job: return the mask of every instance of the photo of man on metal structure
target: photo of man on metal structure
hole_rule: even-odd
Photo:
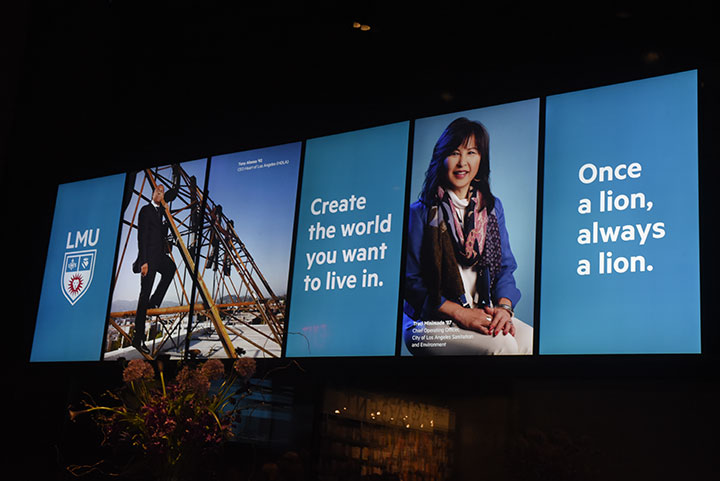
[[[104,359],[139,358],[153,359],[164,353],[175,359],[188,356],[201,358],[220,357],[233,358],[243,355],[258,357],[278,357],[281,351],[285,312],[284,300],[277,296],[236,231],[233,220],[224,215],[222,206],[203,194],[204,189],[198,178],[204,178],[206,160],[142,170],[128,179],[123,205],[123,224],[113,285],[113,294],[104,349]]]

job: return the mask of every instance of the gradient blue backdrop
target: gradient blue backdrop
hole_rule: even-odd
[[[312,356],[360,356],[393,355],[395,350],[398,310],[399,275],[401,256],[408,145],[409,121],[385,126],[309,140],[306,145],[294,262],[286,355],[291,357]],[[310,213],[311,202],[318,197],[327,200],[346,198],[353,194],[367,197],[367,204],[364,210],[317,216]],[[358,288],[339,291],[305,291],[305,275],[320,277],[324,284],[327,270],[334,270],[340,275],[355,274],[358,278]],[[392,216],[392,232],[345,238],[340,234],[340,224],[375,219],[375,214],[385,218],[389,212]],[[388,246],[384,260],[348,263],[342,263],[341,248],[376,246],[383,242]],[[306,252],[337,250],[338,260],[336,264],[307,268]],[[308,227],[319,221],[324,225],[336,224],[338,231],[334,239],[308,240]],[[378,273],[383,287],[360,288],[362,268]]]
[[[435,144],[442,133],[453,120],[462,117],[481,122],[488,130],[490,141],[491,191],[502,201],[511,248],[518,265],[515,275],[516,283],[523,296],[515,308],[516,317],[533,326],[536,221],[539,121],[539,98],[518,102],[420,119],[415,122],[411,191],[410,203],[418,199]]]
[[[59,185],[44,275],[31,356],[31,361],[96,361],[100,359],[119,221],[125,174]],[[87,248],[66,249],[68,232],[82,231],[100,228],[99,242],[92,248],[97,250],[93,277],[88,289],[75,305],[71,305],[63,295],[60,282],[65,253]]]
[[[540,327],[540,354],[660,353],[700,353],[700,333],[698,206],[697,75],[695,71],[682,73],[548,97],[546,116],[545,174]],[[594,220],[603,226],[665,222],[666,237],[648,240],[644,246],[620,240],[606,244],[582,245],[577,243],[579,229],[591,227]],[[578,180],[579,168],[589,161],[599,166],[638,162],[642,165],[641,178],[586,184]],[[599,251],[613,251],[613,257],[641,255],[653,266],[652,272],[599,275],[598,270]],[[654,203],[652,211],[636,210],[599,213],[599,192],[610,188],[615,195],[642,192]],[[579,259],[590,259],[592,274],[584,277],[576,274]],[[578,214],[578,203],[583,197],[592,200],[593,213]]]

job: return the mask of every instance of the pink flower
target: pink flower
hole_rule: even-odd
[[[210,382],[207,376],[200,370],[191,369],[189,366],[184,366],[178,374],[176,379],[178,388],[182,391],[186,391],[200,393],[207,393],[210,387]]]
[[[255,372],[256,368],[256,363],[254,359],[250,358],[238,358],[235,362],[233,367],[238,374],[243,378],[247,380],[252,377]]]
[[[152,366],[146,361],[139,359],[131,360],[123,372],[123,380],[128,383],[143,379],[152,379],[154,376],[154,371]]]
[[[224,374],[224,366],[222,362],[216,359],[211,359],[204,363],[200,371],[210,380],[220,379]]]

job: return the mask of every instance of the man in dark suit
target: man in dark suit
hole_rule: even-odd
[[[171,193],[165,194],[164,185],[158,184],[152,195],[152,201],[143,207],[140,211],[138,219],[138,257],[133,266],[141,275],[141,288],[136,313],[133,346],[147,355],[150,351],[144,343],[145,335],[145,324],[147,309],[159,307],[165,295],[176,269],[176,265],[168,255],[167,233],[168,229],[163,220],[165,210],[162,204],[163,199],[168,197]],[[161,279],[154,293],[150,295],[157,273],[161,274]]]

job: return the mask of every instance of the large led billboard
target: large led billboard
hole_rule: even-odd
[[[697,353],[701,351],[699,258],[697,71],[687,72],[423,118],[253,150],[242,151],[60,186],[39,307],[31,361],[77,361],[146,357],[284,357],[439,356],[586,354]],[[682,310],[672,309],[658,299],[682,301]]]

